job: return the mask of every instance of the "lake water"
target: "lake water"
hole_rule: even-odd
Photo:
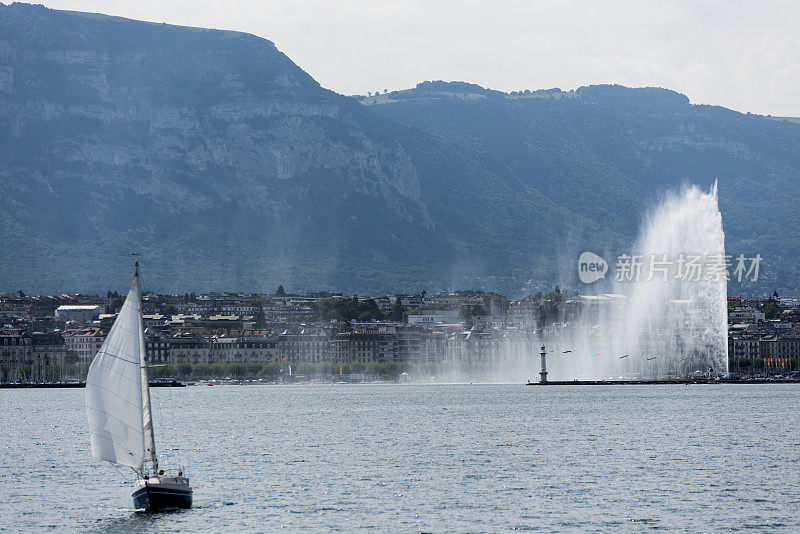
[[[145,515],[131,510],[132,471],[90,459],[82,390],[0,390],[2,421],[0,469],[0,529],[108,532],[264,531],[487,532],[516,530],[605,532],[766,530],[800,532],[800,386],[778,385],[729,385],[538,387],[511,385],[429,385],[225,386],[152,389],[157,445],[163,466],[185,465],[195,491],[193,510]]]

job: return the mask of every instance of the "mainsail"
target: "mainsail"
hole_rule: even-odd
[[[145,350],[140,309],[141,303],[138,270],[123,306],[105,341],[92,363],[87,376],[85,394],[90,433],[92,457],[141,470],[144,460],[152,460],[153,451],[152,437],[149,438],[150,454],[145,455],[144,401],[143,394],[147,393],[146,368],[142,369]]]

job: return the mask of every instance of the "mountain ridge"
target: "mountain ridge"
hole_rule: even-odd
[[[151,287],[159,291],[270,290],[280,284],[295,290],[328,289],[374,293],[460,287],[499,290],[511,295],[574,283],[573,263],[583,249],[619,251],[632,242],[643,214],[662,192],[688,182],[710,185],[716,172],[722,172],[720,205],[731,220],[731,248],[770,251],[775,268],[765,282],[780,289],[798,287],[796,235],[771,218],[769,208],[790,228],[796,220],[790,201],[798,196],[800,131],[797,124],[690,103],[684,95],[667,89],[589,86],[566,92],[557,89],[504,93],[464,82],[422,82],[415,88],[368,97],[346,97],[322,87],[267,40],[240,32],[192,28],[14,4],[0,7],[0,183],[0,248],[15,251],[0,258],[0,289],[53,292],[119,290],[119,273],[127,270],[131,252],[140,252]],[[774,207],[757,198],[772,194]],[[766,213],[749,215],[751,206]]]

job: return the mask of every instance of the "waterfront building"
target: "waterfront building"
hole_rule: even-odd
[[[30,367],[32,363],[31,356],[31,337],[21,329],[5,329],[0,331],[0,382],[30,381]]]
[[[424,330],[420,336],[420,350],[416,359],[419,364],[431,364],[441,360],[446,351],[448,340],[448,333],[440,330]]]
[[[35,332],[31,334],[31,373],[33,381],[52,380],[56,380],[60,379],[60,373],[55,374],[56,369],[63,370],[65,366],[67,349],[64,338],[59,332]]]
[[[353,331],[339,333],[331,341],[335,362],[356,362],[360,363],[375,362],[399,361],[399,355],[397,350],[399,346],[396,331],[392,329],[362,328]]]
[[[502,338],[495,336],[494,332],[474,329],[455,332],[448,339],[446,354],[446,361],[451,362],[472,363],[489,361],[493,355],[501,355]]]
[[[423,329],[420,327],[398,325],[395,329],[396,337],[395,344],[395,360],[401,362],[420,363],[423,354],[422,343]]]
[[[764,361],[762,362],[767,368],[791,369],[795,367],[800,360],[800,336],[789,335],[785,336],[772,335],[768,335],[761,338],[759,345],[759,357]]]
[[[101,347],[107,334],[102,330],[98,328],[82,328],[80,329],[69,329],[64,331],[63,334],[67,351],[71,351],[77,353],[81,363],[90,363]]]
[[[149,364],[167,364],[172,363],[170,356],[170,351],[171,343],[169,338],[151,332],[145,329],[146,355],[148,365]]]
[[[303,329],[295,333],[287,329],[278,336],[277,345],[278,354],[280,361],[295,362],[318,362],[331,361],[333,354],[328,336],[324,331],[320,330],[314,331]]]
[[[758,334],[742,332],[736,335],[730,336],[729,343],[729,361],[744,359],[753,360],[759,357],[760,353],[759,347],[760,339]]]
[[[201,337],[189,334],[173,336],[170,340],[170,363],[177,364],[187,363],[191,364],[206,363],[210,363],[211,359],[211,351],[210,343]]]
[[[261,363],[280,360],[278,355],[277,340],[274,336],[265,337],[261,336],[247,336],[239,338],[237,353],[237,361],[246,362],[261,362]]]

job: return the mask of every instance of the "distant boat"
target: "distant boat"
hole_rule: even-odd
[[[192,504],[192,489],[182,471],[173,476],[165,475],[164,470],[160,470],[156,454],[146,359],[146,349],[141,308],[141,293],[138,260],[133,283],[122,308],[104,343],[89,368],[86,383],[86,402],[92,454],[94,458],[133,468],[137,475],[133,493],[134,507],[139,510],[154,511],[170,508],[190,508]]]

